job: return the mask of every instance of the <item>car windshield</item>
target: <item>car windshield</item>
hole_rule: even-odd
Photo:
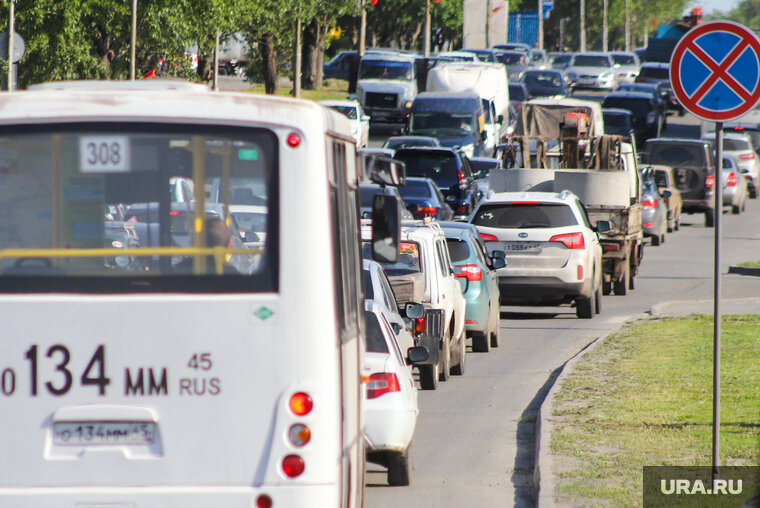
[[[235,219],[241,228],[248,232],[266,232],[266,227],[267,213],[243,212],[239,212],[231,211],[232,215]]]
[[[630,134],[631,124],[630,118],[628,115],[616,113],[603,113],[604,128],[606,134],[619,134],[628,135]]]
[[[746,140],[740,139],[727,138],[723,137],[723,146],[724,150],[735,151],[750,151],[751,149],[749,144]]]
[[[579,67],[612,67],[611,63],[608,57],[601,55],[577,55],[574,59],[572,65]]]
[[[450,136],[471,135],[477,131],[476,119],[474,114],[468,113],[460,113],[458,114],[448,113],[419,112],[412,114],[411,119],[411,132],[422,135],[428,135],[436,137],[443,136]]]
[[[404,150],[397,152],[395,158],[406,164],[407,176],[431,178],[441,188],[448,188],[458,181],[458,170],[455,153],[444,151],[433,153],[421,151]]]
[[[635,117],[640,117],[645,116],[654,109],[650,100],[645,99],[608,97],[604,99],[602,104],[604,108],[610,108],[625,109],[631,111]]]
[[[357,107],[353,106],[329,105],[328,107],[339,112],[343,114],[350,119],[353,120],[357,119]]]
[[[395,263],[383,263],[382,266],[388,276],[403,275],[421,272],[420,253],[420,245],[416,242],[400,242],[399,247],[399,260]],[[372,250],[369,242],[365,242],[362,247],[362,254],[365,259],[372,259]]]
[[[554,55],[550,57],[551,63],[554,64],[565,64],[569,62],[572,57],[572,55],[568,54],[562,54],[558,55]]]
[[[48,125],[6,132],[0,138],[0,151],[8,168],[0,173],[0,210],[4,210],[0,238],[0,286],[12,286],[2,281],[34,279],[34,287],[47,291],[67,291],[86,280],[92,291],[107,287],[113,292],[133,290],[133,278],[148,279],[146,290],[212,291],[222,287],[246,287],[246,291],[269,290],[276,286],[276,221],[271,218],[276,205],[273,181],[277,174],[277,137],[270,131],[194,125],[162,125],[116,122]],[[259,249],[246,249],[237,228],[230,229],[231,186],[258,192],[269,205],[260,218],[261,230],[269,233]],[[171,202],[172,180],[181,177],[195,193],[193,202]],[[184,277],[209,275],[237,275],[232,282],[216,282],[207,277],[198,283],[180,282]],[[104,210],[127,209],[123,222]]]
[[[636,65],[636,61],[634,55],[618,54],[613,54],[612,57],[614,63],[622,66],[623,65],[627,66]]]
[[[367,344],[367,352],[382,353],[389,353],[389,350],[381,329],[377,316],[373,312],[365,311],[366,334]]]
[[[362,60],[360,64],[359,79],[373,79],[396,80],[411,80],[412,74],[412,67],[411,63],[407,62],[387,60]]]
[[[524,53],[514,52],[508,53],[499,53],[497,56],[498,61],[506,65],[516,65],[523,64],[525,56]]]
[[[556,73],[549,73],[529,72],[524,75],[524,81],[529,90],[536,88],[548,89],[555,89],[559,92],[562,88],[562,80],[560,75]]]
[[[447,243],[450,256],[452,263],[456,263],[466,261],[470,256],[470,250],[468,245],[466,241],[458,239],[447,238]]]
[[[405,185],[397,187],[403,198],[431,198],[433,195],[431,187],[426,181],[412,180],[413,181],[407,180]]]
[[[641,67],[639,75],[640,77],[649,78],[668,80],[669,78],[669,69],[666,67]]]
[[[430,138],[388,138],[382,148],[397,149],[412,146],[436,146],[434,140]]]
[[[548,203],[538,204],[525,204],[505,203],[503,204],[488,204],[481,206],[473,218],[473,225],[487,227],[517,229],[542,228],[552,228],[578,225],[569,205]]]

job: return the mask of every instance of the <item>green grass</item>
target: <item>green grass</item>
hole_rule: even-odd
[[[581,360],[574,371],[565,378],[555,399],[554,426],[550,447],[555,460],[555,474],[563,506],[640,506],[642,502],[642,467],[646,465],[710,465],[712,456],[712,372],[713,338],[712,316],[690,316],[646,321],[627,326]],[[760,315],[724,316],[722,323],[720,464],[725,465],[757,465],[760,458]]]
[[[756,261],[758,262],[744,262],[739,264],[738,266],[742,267],[755,268],[760,268],[760,261]]]
[[[333,79],[329,79],[324,81],[324,86],[317,90],[302,90],[302,98],[316,101],[325,100],[345,100],[348,96],[348,81]],[[279,86],[277,95],[286,96],[291,96],[292,86]],[[258,84],[246,91],[252,93],[264,93],[264,84]]]

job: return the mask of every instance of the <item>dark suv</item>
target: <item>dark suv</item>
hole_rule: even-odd
[[[633,118],[633,125],[636,137],[638,143],[642,143],[648,139],[659,136],[664,126],[665,118],[664,120],[663,111],[656,102],[655,97],[651,94],[639,92],[618,91],[609,94],[602,100],[602,107],[605,108],[625,109],[631,111]]]
[[[478,185],[473,176],[473,172],[467,156],[459,149],[440,147],[442,148],[405,148],[396,151],[394,158],[406,164],[406,175],[410,177],[426,177],[432,179],[440,189],[446,200],[453,210],[456,216],[467,216],[471,213],[478,201]]]
[[[651,164],[658,164],[671,166],[674,170],[676,188],[681,192],[683,205],[683,212],[690,213],[705,213],[705,226],[714,227],[714,178],[716,165],[714,160],[712,144],[708,141],[691,139],[658,138],[648,140],[646,144],[646,160]]]

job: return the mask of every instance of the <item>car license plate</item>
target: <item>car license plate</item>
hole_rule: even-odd
[[[54,445],[87,446],[140,445],[153,444],[156,439],[156,424],[152,422],[58,422],[53,425]]]
[[[540,253],[542,248],[540,242],[504,242],[504,249],[506,253]]]

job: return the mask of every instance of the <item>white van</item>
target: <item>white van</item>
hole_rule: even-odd
[[[5,210],[0,236],[0,409],[4,417],[0,454],[5,465],[0,476],[0,508],[138,507],[362,507],[365,458],[363,404],[364,308],[359,248],[357,157],[348,119],[313,102],[250,94],[213,93],[203,87],[155,82],[50,83],[30,91],[0,95],[0,209]],[[229,248],[233,232],[219,219],[205,215],[206,186],[219,185],[218,200],[229,218],[231,184],[256,190],[266,202],[265,235],[257,249]],[[194,219],[186,222],[191,245],[178,247],[169,184],[177,176],[193,181]],[[129,224],[115,222],[110,205],[149,203],[153,212],[140,218],[151,238],[121,236]],[[243,274],[226,261],[231,255],[261,259]],[[129,263],[130,258],[158,259],[154,266]]]
[[[427,92],[470,92],[478,94],[483,102],[483,106],[487,138],[485,143],[486,154],[490,156],[509,125],[509,91],[506,70],[502,64],[484,63],[450,62],[440,62],[428,71],[426,87]]]

